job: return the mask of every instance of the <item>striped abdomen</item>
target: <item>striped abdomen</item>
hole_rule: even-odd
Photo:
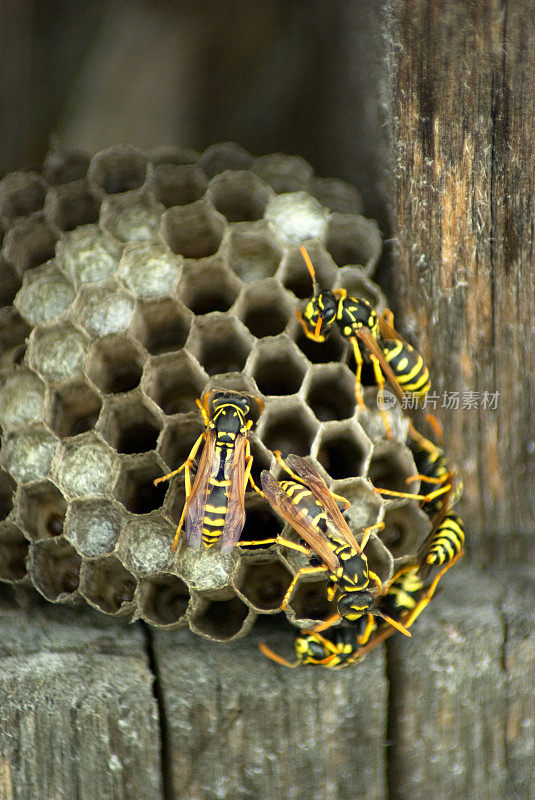
[[[327,520],[323,507],[317,500],[311,491],[303,485],[291,480],[281,480],[280,485],[283,490],[288,496],[292,503],[297,506],[309,517],[310,521],[325,534],[327,527]]]
[[[463,546],[465,541],[465,534],[462,520],[458,515],[451,513],[446,516],[440,525],[434,537],[425,561],[429,564],[438,565],[449,563],[459,553]]]
[[[428,370],[420,354],[409,345],[399,340],[384,340],[380,342],[380,347],[386,360],[392,369],[403,391],[416,397],[423,397],[429,391],[431,384]]]
[[[202,526],[202,543],[207,548],[211,547],[218,542],[222,535],[228,509],[228,501],[230,489],[230,473],[234,452],[234,446],[216,444],[212,473],[208,485],[208,491]]]
[[[415,607],[419,599],[423,586],[423,582],[418,573],[418,567],[416,566],[402,573],[392,583],[388,589],[386,594],[381,600],[381,610],[387,613],[395,619],[399,619],[402,612],[407,611],[412,611]]]

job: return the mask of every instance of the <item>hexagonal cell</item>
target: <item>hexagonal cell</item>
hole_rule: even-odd
[[[12,307],[0,308],[0,367],[11,367],[16,364],[20,364],[24,358],[26,351],[26,340],[30,333],[30,328],[20,315],[17,310]]]
[[[186,622],[184,618],[190,599],[190,594],[186,583],[177,576],[170,574],[165,574],[141,582],[139,592],[139,605],[141,615],[150,623],[162,627],[175,626],[186,627]]]
[[[71,600],[78,589],[79,583],[81,560],[72,546],[62,537],[51,539],[41,540],[31,545],[28,563],[28,567],[35,588],[47,599],[52,602],[63,602]]]
[[[234,585],[240,597],[251,605],[254,610],[261,613],[279,613],[282,601],[292,581],[292,574],[278,556],[269,554],[259,556],[243,558],[234,579]]]
[[[407,447],[396,442],[391,440],[377,442],[374,448],[368,472],[368,476],[375,487],[396,491],[418,493],[419,482],[412,482],[409,487],[406,479],[418,473],[417,472],[412,455]]]
[[[277,195],[269,201],[264,216],[280,239],[289,244],[302,243],[311,239],[324,238],[327,228],[327,223],[329,212],[319,204],[317,200],[305,192],[301,191]]]
[[[238,317],[257,339],[282,333],[295,312],[295,305],[292,296],[281,288],[277,281],[273,279],[267,279],[247,286],[238,300],[236,311]]]
[[[247,366],[247,371],[255,380],[261,392],[265,395],[289,395],[297,393],[300,388],[308,366],[307,362],[300,351],[285,333],[277,337],[269,337],[257,342],[252,351]]]
[[[183,303],[196,315],[202,315],[216,311],[223,312],[229,310],[234,303],[240,291],[241,284],[234,274],[225,269],[221,261],[216,258],[200,265],[186,262],[178,289],[179,296]]]
[[[200,414],[195,411],[177,419],[166,426],[162,435],[158,449],[163,460],[170,470],[174,470],[185,462],[195,442],[204,429],[204,425]],[[177,479],[183,484],[183,477]]]
[[[313,294],[313,283],[299,248],[292,248],[284,257],[281,268],[280,277],[284,286],[295,294],[300,299],[310,299]],[[331,289],[337,277],[338,270],[331,257],[318,242],[308,242],[306,248],[314,266],[315,273],[321,289]]]
[[[101,337],[122,332],[129,327],[135,309],[135,300],[127,291],[120,288],[114,283],[110,282],[106,285],[102,284],[94,287],[81,287],[76,302],[76,317],[88,332],[95,336]]]
[[[240,541],[261,541],[276,537],[281,533],[283,525],[280,520],[271,507],[268,501],[257,494],[248,493],[245,499],[245,523],[240,537]],[[270,543],[265,545],[256,545],[240,548],[239,552],[244,553],[257,553],[258,549],[264,551],[269,548],[273,548],[276,543]],[[256,485],[261,486],[260,479]]]
[[[137,583],[135,577],[129,573],[115,556],[109,556],[83,565],[80,580],[80,593],[84,596],[88,603],[104,613],[119,616],[130,613],[134,606],[133,601]]]
[[[352,530],[356,532],[381,521],[384,515],[384,504],[380,496],[374,492],[370,482],[364,478],[348,478],[334,481],[330,487],[333,492],[345,498],[350,502],[350,507],[342,512]],[[372,448],[370,442],[370,454]]]
[[[102,401],[98,394],[91,388],[84,379],[69,381],[50,394],[47,415],[47,421],[52,429],[62,438],[73,436],[93,429],[96,423],[102,406]]]
[[[332,330],[327,339],[323,342],[316,342],[306,337],[306,335],[299,324],[296,339],[296,344],[312,364],[324,364],[330,362],[338,362],[343,359],[348,346],[346,342],[337,328]]]
[[[356,188],[336,178],[317,178],[313,178],[312,193],[324,207],[328,208],[332,212],[338,212],[342,214],[360,214],[363,206],[361,197]]]
[[[2,462],[16,480],[20,483],[36,480],[46,477],[58,445],[58,440],[50,430],[40,423],[28,426],[5,437],[0,455]]]
[[[162,355],[153,359],[146,366],[142,383],[143,390],[158,404],[165,414],[170,415],[189,412],[195,409],[195,400],[200,397],[206,382],[206,375],[197,363],[187,351],[183,351],[177,354]]]
[[[305,575],[298,579],[291,594],[287,608],[288,618],[302,628],[310,624],[325,620],[337,613],[336,602],[327,600],[327,589],[329,581],[328,577],[322,575],[318,577]]]
[[[308,375],[305,382],[306,390],[306,401],[319,421],[340,420],[351,417],[354,413],[356,401],[355,394],[355,377],[343,364],[329,364],[321,367],[314,367]]]
[[[395,441],[404,442],[407,436],[409,420],[391,389],[387,383],[383,391],[382,404],[379,398],[379,392],[377,386],[364,388],[363,396],[366,409],[356,408],[356,416],[361,426],[372,441],[382,441],[388,436],[382,411],[384,411],[390,427],[390,434]],[[370,372],[363,369],[363,383],[370,378]]]
[[[77,227],[97,222],[99,214],[99,201],[92,192],[86,180],[81,180],[55,187],[48,191],[45,204],[45,218],[52,224],[64,231],[71,231]]]
[[[193,631],[204,637],[217,641],[227,641],[245,635],[254,622],[254,614],[240,598],[234,595],[231,599],[217,600],[207,600],[202,598],[197,601],[191,619],[191,627]]]
[[[211,181],[206,194],[217,210],[225,216],[229,222],[238,222],[253,221],[262,219],[266,206],[273,193],[265,183],[249,171],[229,170],[215,176]]]
[[[258,429],[258,436],[269,450],[277,449],[285,453],[294,453],[301,456],[308,455],[317,429],[317,423],[310,411],[302,402],[294,400],[269,404],[263,414]]]
[[[269,154],[255,159],[253,170],[259,177],[273,188],[279,194],[309,189],[313,174],[313,169],[309,163],[299,156],[293,156],[280,153]]]
[[[126,568],[139,577],[152,576],[156,573],[170,572],[173,566],[174,556],[171,546],[174,536],[174,527],[158,513],[154,512],[145,516],[132,518],[127,522],[120,536],[117,548],[117,554]]]
[[[159,228],[163,207],[141,193],[135,192],[124,195],[109,197],[104,200],[101,207],[100,220],[102,227],[107,230],[119,240],[127,242],[145,241],[155,237]]]
[[[0,306],[11,305],[15,296],[20,288],[22,281],[20,276],[13,265],[11,265],[0,253]]]
[[[387,502],[384,516],[385,528],[376,533],[396,559],[407,555],[416,553],[430,531],[431,527],[429,520],[419,507],[415,501],[407,500]]]
[[[144,346],[153,355],[180,350],[184,346],[190,330],[191,320],[191,312],[182,305],[171,299],[139,302],[132,322],[131,332]]]
[[[52,140],[51,144],[51,148],[45,159],[43,167],[43,175],[49,184],[54,185],[64,184],[81,179],[86,175],[90,160],[90,156],[85,152],[72,149],[63,149],[58,140]]]
[[[64,535],[74,546],[81,555],[87,558],[95,558],[109,554],[114,550],[121,531],[128,517],[127,511],[116,501],[103,498],[87,499],[76,499],[70,503],[64,525]]]
[[[272,453],[263,445],[255,434],[250,434],[249,437],[250,451],[253,458],[251,473],[253,479],[258,487],[261,487],[260,479],[260,475],[263,470],[269,470],[272,459]],[[251,495],[251,497],[257,497],[257,495]]]
[[[200,159],[200,164],[206,174],[211,177],[226,170],[246,170],[250,168],[253,162],[252,156],[238,144],[231,142],[224,142],[212,145],[205,150]]]
[[[16,487],[16,483],[5,469],[0,468],[0,521],[4,520],[10,513],[13,507],[13,498]]]
[[[120,453],[139,453],[154,450],[162,425],[162,420],[149,408],[140,391],[129,395],[111,398],[107,401],[98,426],[99,431],[105,440]]]
[[[198,360],[207,373],[211,375],[242,370],[249,354],[253,341],[251,334],[236,318],[218,312],[194,318],[188,343],[188,349]]]
[[[0,526],[0,581],[5,581],[10,583],[20,581],[25,577],[27,572],[26,565],[26,561],[29,545],[22,532],[17,526],[11,523]]]
[[[326,244],[326,248],[332,255],[335,261],[340,267],[350,264],[360,265],[367,274],[371,273],[380,256],[382,245],[380,232],[376,222],[357,215],[333,213],[329,219]]]
[[[72,303],[75,298],[75,289],[72,283],[57,269],[53,261],[49,264],[24,276],[23,285],[15,297],[14,304],[24,318],[33,325],[49,320],[65,311]]]
[[[120,244],[96,225],[83,225],[65,236],[58,242],[56,250],[58,260],[77,284],[95,282],[110,278],[116,273],[121,256],[122,248]]]
[[[162,217],[162,234],[172,251],[185,257],[198,259],[210,256],[216,253],[220,245],[226,225],[225,218],[215,210],[208,201],[202,199],[185,206],[175,207],[167,210]]]
[[[71,498],[84,495],[109,494],[118,468],[118,456],[108,445],[93,433],[86,433],[75,439],[69,441],[63,445],[54,466],[53,472],[57,481],[65,495]]]
[[[147,168],[147,157],[143,152],[131,146],[124,145],[110,148],[99,153],[92,158],[88,172],[89,180],[107,194],[116,194],[140,188],[145,183]]]
[[[19,425],[42,419],[43,413],[45,386],[38,376],[22,366],[12,373],[4,376],[0,381],[0,424],[5,429],[13,428]]]
[[[162,506],[167,488],[166,484],[160,484],[154,487],[153,480],[165,473],[155,457],[152,453],[147,453],[137,456],[133,456],[123,461],[115,484],[114,495],[125,507],[128,511],[138,515],[145,515]],[[168,543],[170,548],[173,536]]]
[[[9,174],[0,181],[0,217],[9,224],[19,217],[24,217],[42,208],[44,203],[46,192],[46,185],[40,176],[31,172],[14,172]]]
[[[155,168],[161,164],[169,164],[179,166],[183,165],[196,164],[200,158],[200,154],[191,148],[186,147],[179,145],[162,145],[150,150],[148,154],[151,163]]]
[[[28,356],[28,360],[31,366],[49,380],[54,381],[74,376],[83,371],[87,351],[89,347],[90,340],[87,334],[68,322],[64,322],[50,327],[39,326],[32,331]]]
[[[144,242],[128,245],[124,250],[119,267],[118,276],[123,282],[137,297],[146,298],[158,297],[169,294],[173,291],[179,277],[182,261],[181,257],[170,254],[163,244],[152,242]]]
[[[336,281],[334,285],[338,288],[345,288],[349,296],[365,299],[372,305],[375,310],[379,313],[386,307],[386,300],[384,295],[376,284],[364,275],[361,267],[347,266],[339,270]]]
[[[55,242],[58,237],[50,225],[44,219],[40,212],[30,217],[21,218],[6,234],[3,245],[3,252],[5,257],[17,270],[21,274],[25,271],[44,263],[53,257]]]
[[[20,524],[33,540],[57,537],[63,533],[67,504],[61,492],[49,480],[37,482],[18,488],[17,501],[17,517]]]
[[[278,268],[282,255],[282,250],[275,240],[272,233],[264,221],[252,223],[238,223],[232,226],[228,240],[228,262],[232,270],[244,281],[255,281],[274,276]]]
[[[151,184],[155,197],[167,208],[175,206],[187,205],[200,199],[204,194],[208,185],[208,181],[205,174],[201,168],[194,164],[183,165],[167,164],[160,164],[154,168],[151,178]]]
[[[87,375],[104,394],[132,391],[138,385],[141,378],[144,359],[144,352],[125,336],[111,336],[94,343],[90,349],[87,361]]]
[[[320,432],[319,439],[314,448],[317,453],[316,458],[333,479],[339,479],[358,476],[365,474],[370,452],[370,442],[361,429],[353,423],[349,422],[331,422],[323,424]]]

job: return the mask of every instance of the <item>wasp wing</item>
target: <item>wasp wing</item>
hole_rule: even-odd
[[[323,561],[332,573],[339,568],[340,564],[328,542],[302,509],[292,502],[271,473],[265,470],[261,474],[262,487],[270,504],[295,530],[309,545]]]
[[[380,314],[377,315],[378,323],[378,327],[382,338],[387,339],[396,339],[402,342],[407,345],[409,344],[392,326],[387,323],[385,318]]]
[[[194,481],[190,493],[185,502],[185,539],[191,547],[198,549],[201,543],[204,518],[214,457],[216,436],[214,431],[210,429],[205,432],[204,446],[201,454]]]
[[[244,527],[245,519],[244,499],[246,486],[246,482],[244,478],[247,437],[239,434],[236,441],[229,474],[230,482],[227,507],[221,541],[221,552],[228,552],[235,546]]]
[[[391,387],[401,404],[405,398],[405,394],[398,381],[396,376],[374,338],[367,329],[363,328],[354,333],[363,343],[366,347],[369,353],[373,354],[377,359],[382,370],[389,382]]]

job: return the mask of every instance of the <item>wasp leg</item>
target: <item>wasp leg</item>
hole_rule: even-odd
[[[405,625],[407,628],[411,626],[420,614],[425,608],[431,600],[436,590],[438,584],[443,575],[464,555],[464,550],[461,550],[435,577],[433,581],[428,588],[422,595],[419,601],[407,618]]]
[[[352,346],[356,364],[355,391],[357,403],[360,410],[365,410],[366,408],[362,393],[361,375],[362,371],[363,361],[356,337],[350,337],[350,341]]]
[[[337,614],[324,621],[314,628],[313,627],[312,632],[317,633],[328,629],[342,618],[340,614]]]
[[[394,328],[394,315],[392,311],[388,308],[385,308],[385,309],[382,316],[386,323],[389,327]]]
[[[253,458],[250,452],[250,446],[247,440],[246,447],[246,455],[245,459],[246,467],[244,474],[244,487],[246,488],[249,482],[256,493],[257,492],[261,497],[265,498],[265,494],[256,484],[251,474],[251,470],[253,461]]]
[[[403,492],[402,492],[374,487],[374,491],[379,494],[402,498],[420,500],[425,503],[433,500],[437,497],[448,492],[451,488],[451,484],[448,484],[430,493],[425,495]],[[434,482],[424,476],[420,476],[428,482]]]
[[[381,530],[385,528],[385,522],[380,522],[366,528],[363,532],[363,536],[360,545],[361,549],[364,550],[368,541],[372,531],[378,529],[376,530]]]
[[[241,547],[252,546],[259,546],[259,545],[276,543],[280,544],[303,553],[308,556],[311,551],[310,549],[279,536],[275,537],[262,540],[240,541],[236,544]]]
[[[370,354],[370,359],[372,363],[376,382],[378,386],[378,403],[387,438],[392,439],[393,435],[392,430],[384,404],[384,387],[385,379],[376,356]]]
[[[300,576],[304,575],[317,574],[321,572],[325,572],[329,569],[324,565],[316,567],[303,567],[297,572],[292,581],[281,604],[281,610],[285,610],[294,587],[296,583]]]
[[[440,454],[440,449],[432,442],[417,431],[412,422],[409,422],[408,433],[411,439],[412,439],[424,450],[430,453],[436,457]]]
[[[166,481],[178,474],[187,467],[189,468],[193,463],[196,454],[206,434],[202,432],[194,444],[186,460],[179,468],[164,476],[159,477],[152,482],[155,486],[161,482]],[[186,489],[186,496],[189,492]]]
[[[295,668],[300,665],[300,661],[293,663],[288,662],[287,660],[277,654],[272,650],[264,643],[259,643],[259,648],[261,652],[273,661],[281,665],[291,668]]]

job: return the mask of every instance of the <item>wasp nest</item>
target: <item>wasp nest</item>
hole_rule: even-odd
[[[32,584],[50,602],[69,603],[81,598],[106,614],[138,616],[157,627],[189,627],[200,635],[223,641],[246,633],[258,614],[275,613],[304,557],[274,545],[222,554],[217,546],[202,553],[182,545],[176,555],[170,548],[185,499],[183,476],[154,487],[153,480],[182,464],[204,426],[194,400],[210,385],[244,390],[260,396],[266,405],[250,438],[257,484],[261,470],[275,466],[272,449],[309,456],[334,490],[350,499],[349,519],[356,530],[384,519],[386,527],[366,545],[370,567],[386,582],[393,575],[394,561],[415,550],[431,525],[414,500],[386,502],[374,492],[371,484],[400,490],[417,470],[404,440],[407,426],[399,410],[391,412],[394,439],[386,442],[379,412],[357,412],[347,343],[336,332],[322,345],[305,338],[295,314],[313,288],[298,248],[305,239],[322,287],[343,287],[383,309],[384,297],[370,278],[382,247],[377,224],[361,216],[358,194],[340,181],[317,179],[305,160],[278,154],[256,159],[235,145],[221,144],[202,153],[168,150],[147,154],[131,147],[115,147],[88,159],[84,154],[55,152],[47,158],[42,174],[15,172],[0,182],[0,218],[2,226],[0,340],[0,421],[3,431],[0,477],[0,580],[17,585]],[[286,615],[299,626],[331,615],[324,582],[304,579],[297,582]],[[283,524],[261,497],[248,492],[243,540],[261,540],[279,534]],[[369,409],[377,409],[373,388],[366,390]]]

